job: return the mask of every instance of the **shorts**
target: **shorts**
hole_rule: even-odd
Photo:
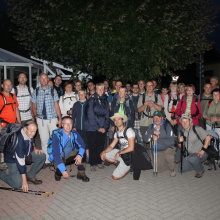
[[[119,163],[115,170],[113,171],[112,175],[117,178],[123,177],[128,171],[129,173],[130,168],[131,167],[126,165],[121,157],[118,158]],[[114,159],[116,154],[119,150],[117,149],[113,149],[113,150],[107,153],[106,154],[106,159]]]

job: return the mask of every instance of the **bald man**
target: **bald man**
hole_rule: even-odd
[[[49,79],[47,74],[43,73],[39,76],[39,80],[41,85],[34,90],[31,100],[32,112],[33,116],[37,122],[39,134],[40,136],[42,149],[44,153],[47,153],[47,143],[49,138],[52,133],[52,131],[58,127],[61,127],[61,114],[59,104],[59,98],[56,89],[53,88],[48,85]],[[51,165],[49,160],[48,159],[49,155],[47,155],[46,163],[44,167],[45,168],[50,166]]]
[[[18,108],[18,102],[15,94],[12,94],[11,91],[13,86],[11,80],[7,79],[3,81],[2,87],[3,91],[1,92],[0,93],[0,110],[1,126],[4,127],[8,124],[6,123],[14,123],[16,122],[21,123],[20,114]]]

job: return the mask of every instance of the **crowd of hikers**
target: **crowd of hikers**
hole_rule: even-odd
[[[81,80],[62,82],[62,76],[58,75],[51,81],[46,73],[40,74],[39,79],[40,86],[35,89],[27,87],[27,76],[22,72],[18,76],[18,86],[13,86],[11,80],[7,79],[3,81],[0,96],[0,156],[0,179],[12,187],[17,189],[21,188],[24,192],[28,191],[28,184],[42,184],[42,180],[36,178],[37,173],[42,169],[53,169],[55,181],[70,177],[67,166],[73,164],[77,166],[77,179],[87,182],[91,179],[86,175],[86,165],[94,172],[113,164],[112,178],[118,180],[133,171],[133,179],[138,181],[142,170],[151,169],[155,175],[169,169],[170,177],[175,177],[177,170],[181,173],[194,170],[196,178],[201,178],[205,170],[204,163],[210,166],[215,165],[219,158],[220,112],[220,91],[217,77],[213,76],[204,85],[202,94],[195,95],[195,85],[180,83],[173,81],[169,82],[168,86],[164,85],[158,86],[155,80],[131,82],[124,83],[120,80],[106,81],[96,83],[92,80],[83,85]],[[41,143],[38,147],[34,140],[38,132]],[[26,165],[31,165],[27,172]]]

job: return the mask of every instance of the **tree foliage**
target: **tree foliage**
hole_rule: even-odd
[[[18,27],[15,31],[16,37],[31,53],[40,58],[51,60],[60,60],[69,66],[80,68],[84,65],[97,74],[101,73],[110,78],[117,76],[131,80],[143,77],[146,78],[163,75],[179,69],[183,69],[189,64],[195,62],[197,53],[203,53],[211,48],[211,44],[206,37],[214,27],[211,22],[215,14],[211,7],[211,2],[207,0],[107,0],[88,0],[76,1],[54,0],[6,0],[11,6],[10,15],[12,20]]]

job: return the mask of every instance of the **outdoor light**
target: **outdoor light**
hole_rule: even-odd
[[[180,76],[175,75],[173,77],[172,75],[172,80],[175,81],[177,81],[179,77]]]

